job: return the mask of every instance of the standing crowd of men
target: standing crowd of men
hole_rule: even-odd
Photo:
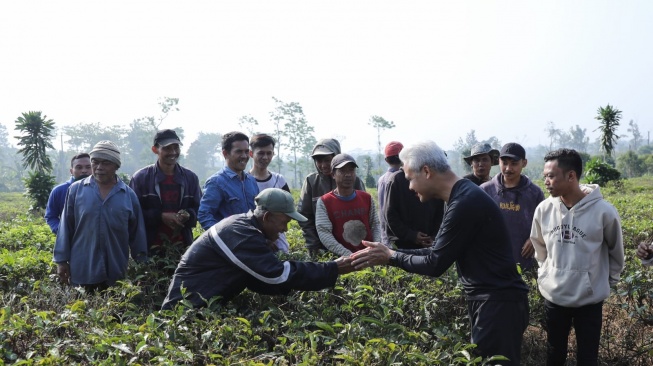
[[[597,365],[603,304],[624,268],[624,251],[619,216],[613,206],[603,199],[598,185],[580,184],[582,161],[576,150],[560,149],[546,154],[543,176],[548,196],[521,171],[527,166],[526,151],[519,143],[507,143],[499,151],[488,144],[476,144],[464,161],[473,168],[470,175],[460,178],[451,169],[445,152],[432,141],[405,147],[398,141],[389,142],[383,153],[390,168],[378,181],[378,208],[356,173],[358,165],[353,157],[343,153],[337,139],[319,140],[311,154],[317,171],[305,177],[297,206],[283,175],[267,170],[274,156],[275,139],[265,133],[250,137],[236,130],[223,135],[221,146],[226,165],[200,185],[197,175],[179,164],[181,142],[174,130],[162,130],[155,134],[151,149],[157,161],[135,172],[128,186],[115,174],[122,164],[118,147],[110,141],[99,141],[88,154],[78,154],[71,159],[70,180],[52,189],[45,216],[56,238],[53,258],[61,281],[93,291],[105,289],[126,276],[129,256],[141,263],[151,257],[172,255],[164,250],[172,244],[185,251],[174,273],[162,309],[170,309],[182,301],[195,307],[206,306],[215,299],[226,302],[246,289],[264,294],[286,294],[292,290],[314,291],[333,286],[339,275],[378,265],[388,265],[427,276],[439,276],[455,265],[466,296],[472,339],[480,356],[503,355],[510,359],[503,364],[519,365],[522,336],[529,322],[528,290],[521,273],[537,277],[539,291],[545,299],[545,320],[547,328],[547,365],[564,365],[571,326],[575,328],[578,364]],[[325,262],[282,261],[276,253],[290,251],[284,234],[293,219],[300,223],[307,251],[316,259],[327,250],[339,258]],[[645,265],[653,265],[653,245],[641,242],[636,253]],[[193,240],[193,230],[199,223],[205,232]],[[499,173],[491,178],[490,169],[499,164]],[[254,166],[245,171],[251,157]]]

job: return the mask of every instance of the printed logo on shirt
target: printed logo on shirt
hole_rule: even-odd
[[[499,205],[500,209],[504,210],[517,211],[517,212],[521,210],[521,206],[519,204],[515,204],[515,203],[511,201],[512,202],[500,202]]]
[[[558,233],[560,233],[561,240],[557,240],[565,244],[576,244],[575,239],[579,237],[584,239],[587,234],[581,229],[575,226],[571,228],[569,224],[563,224],[555,227],[550,231],[550,235],[555,235]]]

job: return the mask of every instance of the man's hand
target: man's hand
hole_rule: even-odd
[[[356,270],[352,265],[352,259],[349,257],[343,256],[335,260],[338,266],[338,271],[339,275],[346,274],[352,272]]]
[[[527,239],[522,248],[521,255],[524,258],[531,258],[534,256],[535,252],[534,248],[530,239],[531,238]]]
[[[431,246],[433,242],[433,238],[426,234],[421,232],[418,232],[416,238],[415,243],[420,246],[425,247],[429,247]]]
[[[376,265],[387,264],[394,251],[393,251],[381,243],[375,242],[362,241],[362,244],[368,248],[355,252],[350,256],[353,260],[352,264],[356,270],[358,270]]]
[[[65,284],[69,284],[70,282],[70,265],[67,263],[58,263],[57,266],[57,273],[61,282]]]
[[[184,223],[180,220],[180,216],[176,213],[172,212],[168,212],[166,213],[162,213],[161,215],[162,221],[165,225],[174,230],[175,229],[184,227]]]
[[[636,253],[637,255],[640,259],[647,260],[653,258],[653,244],[647,244],[643,242],[642,242],[638,245]]]

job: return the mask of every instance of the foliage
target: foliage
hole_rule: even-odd
[[[638,177],[642,175],[646,172],[646,167],[644,159],[640,158],[636,153],[630,150],[625,153],[618,156],[617,159],[617,168],[623,175],[626,178]]]
[[[29,171],[27,179],[25,177],[26,195],[30,200],[32,204],[31,210],[45,209],[49,198],[50,193],[55,185],[55,181],[54,177],[44,172],[38,171],[30,172]]]
[[[23,155],[23,162],[25,166],[40,172],[52,171],[52,163],[47,153],[47,149],[55,149],[50,140],[54,134],[54,120],[48,119],[46,115],[41,116],[41,111],[30,111],[17,118],[15,130],[19,131],[22,135],[17,137],[19,140],[18,145],[23,147],[18,152]]]
[[[605,186],[607,182],[618,180],[621,176],[620,172],[608,164],[602,161],[597,158],[594,158],[586,163],[584,171],[585,171],[585,179],[588,183],[593,184],[597,184],[600,186]]]
[[[202,182],[219,169],[218,163],[220,160],[220,149],[222,137],[221,133],[214,133],[200,132],[196,140],[191,143],[187,151],[187,158],[185,164],[185,166],[197,174],[201,182]]]
[[[604,153],[604,156],[611,156],[614,149],[614,146],[617,142],[619,136],[616,131],[620,123],[621,115],[621,111],[608,104],[606,107],[599,107],[597,113],[599,114],[594,118],[600,121],[600,126],[595,130],[600,130],[600,143],[601,149]]]
[[[381,160],[382,152],[381,139],[380,137],[382,130],[388,130],[396,127],[395,122],[386,120],[382,117],[374,115],[369,118],[368,125],[376,129],[377,133],[377,142],[378,146],[377,159],[377,167],[381,168]]]
[[[257,133],[257,130],[259,123],[255,118],[250,115],[245,115],[247,116],[242,116],[239,118],[238,125],[248,133],[250,137]]]
[[[636,151],[641,145],[643,141],[643,137],[639,129],[638,125],[634,120],[630,120],[629,123],[629,127],[627,130],[631,133],[632,137],[629,148]]]

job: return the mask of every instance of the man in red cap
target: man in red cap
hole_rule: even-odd
[[[391,141],[386,145],[384,150],[385,160],[389,166],[386,172],[381,176],[379,178],[377,186],[379,210],[379,221],[382,229],[381,232],[381,242],[385,245],[389,245],[390,243],[385,230],[386,224],[385,216],[383,215],[385,198],[385,192],[387,188],[388,179],[391,175],[399,170],[401,166],[401,162],[398,156],[403,147],[403,143],[396,141]]]

